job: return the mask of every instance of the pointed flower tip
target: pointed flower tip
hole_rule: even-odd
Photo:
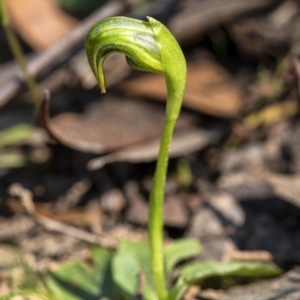
[[[98,81],[100,88],[102,94],[106,93],[105,81],[103,71],[101,70],[100,69]]]

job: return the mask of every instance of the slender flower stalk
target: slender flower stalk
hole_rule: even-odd
[[[168,93],[166,108],[166,114],[164,126],[160,144],[160,148],[150,196],[149,229],[151,256],[151,261],[154,283],[157,294],[158,300],[167,300],[169,296],[164,268],[163,245],[163,207],[165,186],[168,163],[168,155],[174,129],[181,107],[186,78],[186,66],[185,59],[177,42],[173,36],[165,26],[153,18],[147,17],[148,22],[122,17],[114,17],[102,21],[96,24],[89,33],[86,42],[86,48],[88,60],[93,71],[99,83],[102,93],[105,93],[105,79],[103,71],[103,64],[106,57],[113,52],[120,52],[125,54],[128,64],[135,69],[151,72],[163,73],[165,77]]]

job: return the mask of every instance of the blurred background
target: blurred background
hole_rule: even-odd
[[[171,150],[166,192],[165,213],[166,238],[198,237],[205,246],[200,259],[224,259],[243,251],[261,251],[287,271],[300,264],[300,129],[299,106],[300,46],[300,2],[296,0],[131,0],[124,1],[100,0],[4,0],[10,24],[0,28],[0,249],[12,244],[22,251],[32,268],[42,273],[71,259],[83,257],[92,242],[115,247],[121,238],[145,239],[148,219],[148,199],[163,122],[166,90],[163,75],[133,71],[127,66],[125,58],[119,54],[110,55],[105,62],[106,94],[102,95],[87,62],[84,46],[86,34],[95,23],[106,17],[124,15],[144,20],[149,16],[156,18],[168,27],[181,45],[187,61],[188,73],[182,113],[177,123]],[[0,295],[14,288],[14,280],[5,272],[0,277]],[[25,59],[21,59],[22,71],[9,43],[12,39],[19,44]],[[0,258],[0,270],[5,268],[9,251]],[[30,92],[25,84],[28,80],[32,87]]]

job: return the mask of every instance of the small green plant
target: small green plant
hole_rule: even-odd
[[[120,52],[125,54],[129,65],[138,70],[163,73],[165,77],[168,93],[166,108],[166,115],[157,163],[150,196],[149,233],[150,243],[142,242],[122,241],[115,253],[99,247],[92,249],[92,255],[94,268],[90,268],[81,261],[71,263],[64,266],[56,272],[47,274],[43,279],[45,288],[41,291],[37,291],[42,297],[50,299],[79,300],[96,300],[104,297],[108,299],[136,299],[138,296],[146,300],[179,300],[184,294],[190,285],[197,284],[210,277],[231,275],[236,276],[257,276],[262,277],[279,275],[280,271],[277,267],[257,262],[223,262],[209,261],[193,263],[183,268],[180,276],[174,281],[171,276],[174,268],[178,263],[191,258],[199,254],[202,248],[200,242],[194,239],[186,239],[178,240],[164,247],[163,242],[163,209],[164,193],[168,161],[168,154],[173,132],[181,107],[186,78],[186,66],[185,59],[177,42],[167,28],[158,21],[148,17],[148,21],[141,21],[124,17],[114,17],[99,22],[91,29],[86,40],[87,56],[92,69],[98,81],[102,92],[105,92],[105,79],[103,69],[104,60],[111,52]],[[16,294],[30,294],[36,289],[32,286],[28,286]],[[0,300],[9,299],[13,294],[0,298]]]
[[[150,198],[149,230],[151,254],[152,273],[155,287],[160,300],[168,299],[167,281],[165,277],[163,251],[163,210],[164,192],[168,161],[168,154],[175,124],[181,108],[186,79],[186,65],[184,56],[176,40],[166,27],[159,22],[152,18],[148,17],[148,22],[141,21],[123,17],[114,17],[101,22],[92,28],[87,38],[86,43],[87,56],[92,69],[99,82],[102,92],[105,92],[105,83],[103,69],[103,62],[108,55],[113,52],[119,52],[124,53],[130,66],[135,69],[152,72],[159,72],[164,74],[166,81],[168,93],[165,122],[161,140],[159,153]]]

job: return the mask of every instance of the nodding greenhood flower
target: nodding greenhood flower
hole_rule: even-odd
[[[99,83],[102,93],[105,93],[105,78],[103,70],[103,64],[107,56],[113,52],[125,53],[128,64],[133,68],[139,70],[158,73],[163,73],[166,79],[168,91],[167,114],[167,119],[177,119],[181,106],[182,98],[185,86],[186,74],[186,65],[184,57],[180,48],[176,40],[166,27],[158,21],[150,17],[147,17],[148,21],[142,21],[125,17],[112,17],[99,22],[90,31],[86,40],[86,49],[88,60],[93,72]]]

